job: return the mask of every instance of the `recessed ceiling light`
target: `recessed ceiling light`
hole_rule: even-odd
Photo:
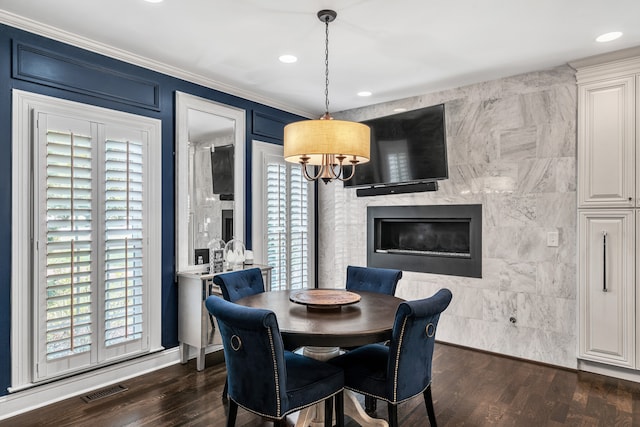
[[[607,42],[615,40],[621,37],[624,34],[621,32],[616,32],[611,32],[603,34],[597,37],[596,40],[598,42]]]
[[[396,112],[403,112],[407,111],[407,109],[402,107],[398,108],[394,108],[393,111]]]
[[[284,54],[279,57],[279,61],[283,63],[293,63],[297,62],[298,58],[296,56],[288,54]]]
[[[146,2],[153,3],[159,3],[163,1],[164,0],[145,0]]]
[[[367,97],[372,95],[372,92],[368,91],[361,91],[357,93],[358,96],[363,97]]]

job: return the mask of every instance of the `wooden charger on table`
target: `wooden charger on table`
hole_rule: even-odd
[[[289,299],[292,302],[306,306],[308,310],[340,310],[342,306],[350,305],[359,302],[361,298],[359,294],[348,291],[336,289],[303,289],[303,290],[291,292]]]

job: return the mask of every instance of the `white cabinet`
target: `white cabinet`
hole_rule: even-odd
[[[630,209],[622,210],[607,210],[579,211],[579,259],[580,307],[579,311],[580,329],[580,356],[585,359],[631,368],[635,367],[635,319],[634,236],[635,228],[634,211]]]
[[[634,75],[626,77],[580,85],[579,89],[578,150],[578,161],[579,180],[578,204],[579,208],[600,207],[630,207],[635,205],[636,196],[635,173],[635,109],[636,87]]]
[[[215,351],[222,349],[222,342],[214,318],[208,311],[204,303],[207,297],[213,294],[222,298],[222,294],[218,286],[212,283],[214,274],[203,274],[196,272],[178,273],[178,338],[180,345],[181,363],[186,363],[189,359],[189,351],[191,347],[195,348],[197,361],[196,365],[199,372],[205,368],[205,354],[207,350]],[[244,268],[257,267],[261,269],[266,292],[271,289],[271,273],[272,267],[261,265],[248,265]]]
[[[586,362],[622,367],[640,379],[640,329],[637,325],[640,318],[640,298],[636,276],[640,273],[637,250],[640,239],[637,235],[640,222],[640,163],[639,159],[640,147],[640,55],[635,57],[618,59],[607,63],[591,63],[577,68],[578,92],[578,169],[577,173],[578,233],[578,267],[579,359]],[[619,371],[609,367],[608,374],[619,375]]]
[[[194,347],[197,351],[197,371],[204,370],[206,349],[211,346],[212,350],[221,349],[222,342],[216,327],[214,318],[209,313],[204,304],[207,297],[213,295],[223,297],[218,287],[212,283],[211,276],[206,277],[197,273],[178,273],[178,338],[180,345],[181,363],[186,363],[189,359],[189,348]]]

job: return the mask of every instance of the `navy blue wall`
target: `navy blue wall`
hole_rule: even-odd
[[[175,265],[174,190],[175,90],[245,109],[247,115],[245,180],[246,186],[246,219],[245,238],[247,247],[251,249],[251,140],[256,139],[282,145],[282,127],[291,121],[300,120],[299,116],[129,64],[0,24],[0,154],[0,249],[0,395],[6,394],[11,380],[10,332],[11,328],[11,239],[19,236],[11,236],[11,89],[17,89],[155,118],[162,120],[162,345],[166,348],[177,347],[177,287],[174,281]],[[144,93],[136,99],[135,88],[140,88]],[[134,99],[126,99],[129,91]]]

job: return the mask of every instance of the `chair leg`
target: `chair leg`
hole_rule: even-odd
[[[335,401],[336,423],[336,427],[344,427],[344,392],[342,391],[335,395]]]
[[[431,427],[437,427],[434,408],[433,404],[431,386],[430,384],[429,386],[423,393],[425,404],[429,419]]]
[[[222,399],[226,401],[228,396],[228,379],[229,378],[225,379],[225,382],[222,394]]]
[[[281,418],[283,419],[274,420],[274,427],[286,427],[286,417]]]
[[[388,403],[388,409],[389,427],[398,427],[397,410],[397,404]]]
[[[371,396],[367,395],[365,395],[365,411],[368,413],[372,413],[376,411],[377,407],[377,399]]]
[[[229,404],[229,408],[227,420],[227,427],[234,427],[235,425],[236,418],[237,414],[238,406],[236,402],[230,399]]]
[[[324,424],[325,427],[333,427],[333,397],[326,398],[325,401]]]

